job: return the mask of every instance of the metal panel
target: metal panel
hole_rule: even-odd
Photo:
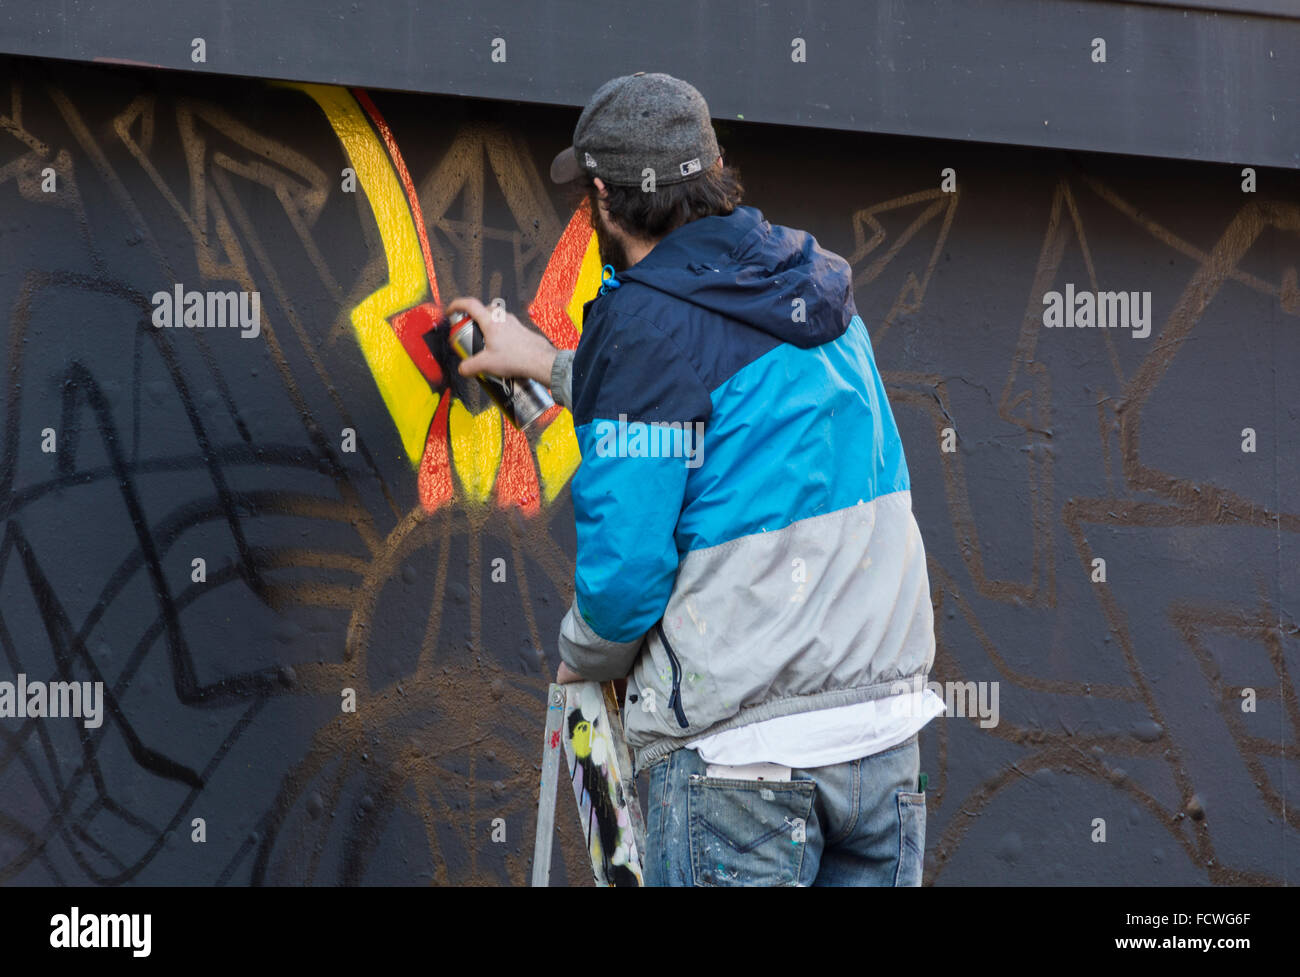
[[[704,93],[717,118],[1276,166],[1300,165],[1300,27],[1296,0],[1218,0],[1214,5],[1271,17],[1157,5],[1046,0],[810,0],[797,10],[740,0],[669,0],[602,9],[598,18],[579,0],[523,5],[507,0],[480,0],[459,6],[415,0],[360,4],[335,0],[195,0],[33,5],[4,0],[0,10],[0,51],[78,60],[119,60],[190,70],[580,106],[603,80],[636,70],[661,70],[688,79]],[[1091,61],[1093,37],[1107,40],[1106,64]],[[795,37],[806,42],[806,62],[792,61]],[[204,39],[206,61],[192,61],[193,39]]]

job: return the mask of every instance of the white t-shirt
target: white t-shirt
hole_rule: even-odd
[[[943,699],[930,689],[926,689],[845,706],[799,713],[750,724],[699,738],[687,743],[686,748],[695,748],[706,763],[737,765],[765,762],[796,768],[810,768],[842,763],[884,751],[903,742],[946,709]]]

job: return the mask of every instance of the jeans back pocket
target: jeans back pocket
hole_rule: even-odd
[[[816,787],[813,780],[769,781],[737,780],[691,775],[687,786],[687,818],[693,876],[696,886],[796,886],[799,882]]]

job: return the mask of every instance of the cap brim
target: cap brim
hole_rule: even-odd
[[[581,175],[582,170],[577,160],[574,147],[571,146],[555,156],[550,169],[550,177],[553,182],[559,184],[565,184],[577,179]]]

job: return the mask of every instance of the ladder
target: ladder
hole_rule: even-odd
[[[562,747],[596,886],[643,886],[642,862],[645,850],[645,827],[632,773],[632,767],[613,683],[587,682],[549,685],[532,878],[532,886],[548,886],[554,833],[556,796],[560,774],[560,755]]]

